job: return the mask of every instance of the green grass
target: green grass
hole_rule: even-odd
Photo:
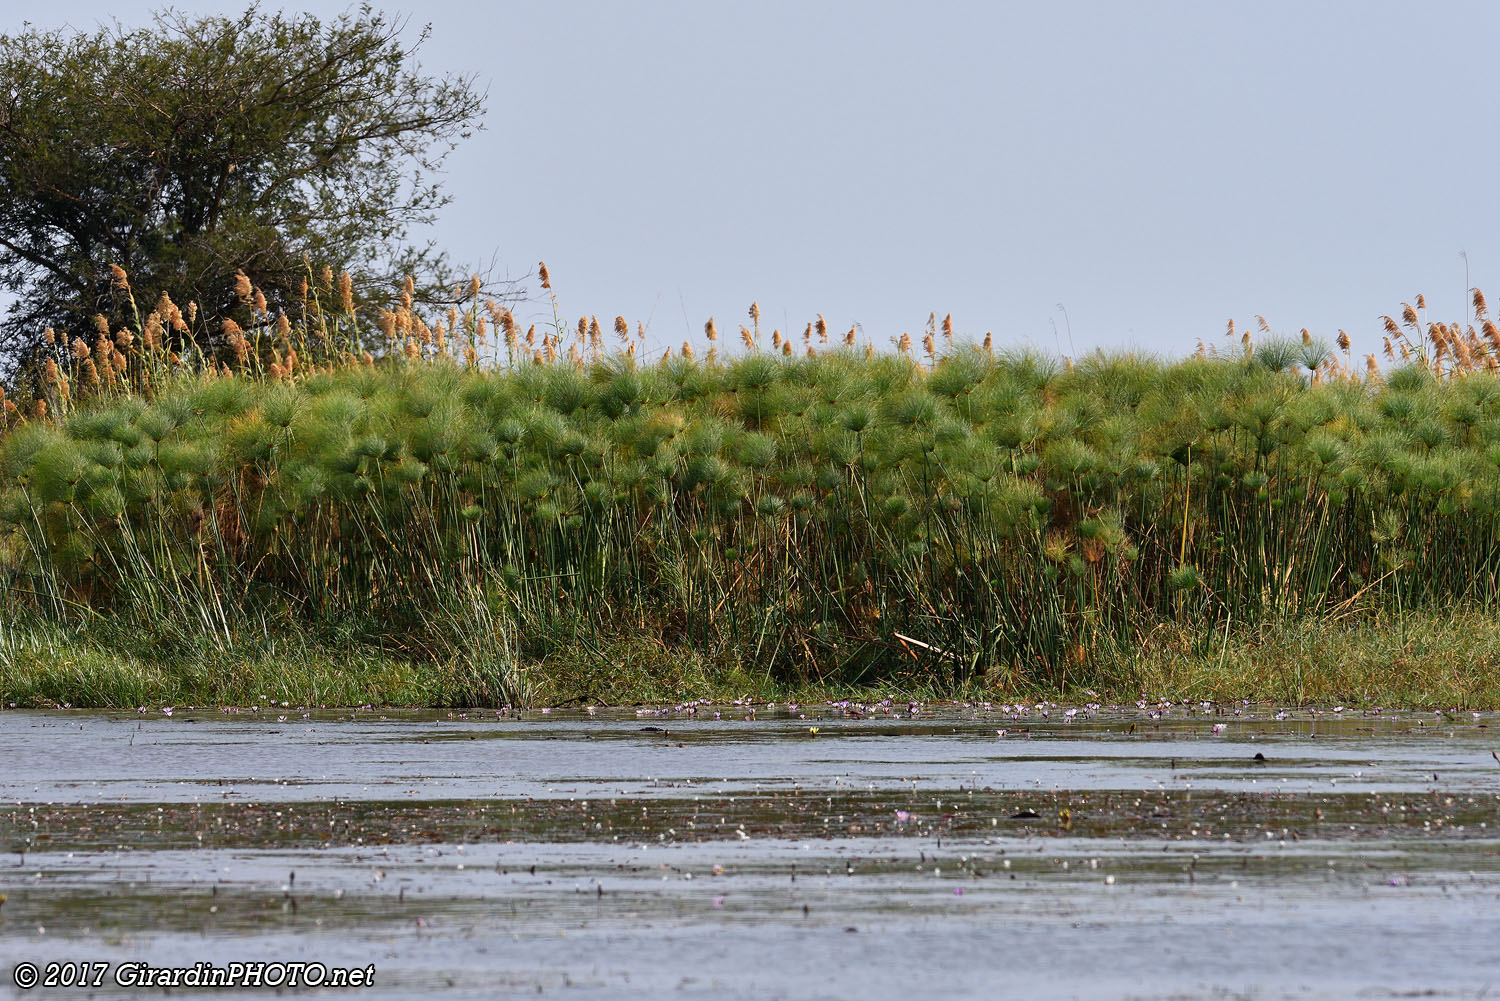
[[[1074,685],[1061,688],[1021,680],[955,691],[911,671],[864,684],[775,681],[745,666],[709,663],[691,650],[668,649],[641,637],[619,638],[595,653],[559,655],[524,668],[528,705],[608,705],[680,703],[689,699],[787,701],[971,698],[996,701],[1033,699],[1130,704],[1139,698],[1421,708],[1500,707],[1500,622],[1485,613],[1466,611],[1373,619],[1267,624],[1252,630],[1231,630],[1205,652],[1199,632],[1166,627],[1121,659],[1083,666]],[[293,706],[472,707],[476,702],[472,680],[448,667],[406,660],[380,650],[323,647],[302,638],[279,649],[164,656],[148,644],[117,637],[98,639],[31,622],[0,637],[0,705],[31,707]]]
[[[1201,635],[1184,629],[1160,634],[1119,668],[1130,680],[1122,692],[1183,699],[1272,701],[1288,705],[1322,705],[1500,708],[1500,621],[1484,611],[1459,610],[1357,618],[1268,623],[1252,630],[1230,631],[1217,646],[1205,650]]]
[[[207,651],[196,657],[179,652],[163,655],[148,643],[122,636],[90,636],[34,622],[0,631],[0,692],[5,702],[25,706],[124,707],[176,705],[243,706],[284,702],[304,706],[413,705],[451,705],[468,693],[460,680],[441,670],[406,662],[371,651],[298,645],[260,650]]]
[[[1500,378],[1409,366],[1366,379],[1329,367],[1318,346],[1176,362],[1096,354],[1064,369],[1040,357],[953,346],[935,364],[847,350],[796,359],[753,351],[739,358],[637,365],[632,357],[466,364],[409,336],[378,363],[330,352],[289,379],[263,376],[255,354],[238,375],[126,354],[113,380],[81,399],[51,385],[51,418],[10,422],[0,441],[0,618],[12,624],[0,654],[0,698],[122,704],[154,691],[156,700],[244,701],[272,685],[301,703],[504,704],[592,695],[610,701],[701,693],[881,691],[938,694],[1150,688],[1319,699],[1402,692],[1404,701],[1495,698],[1491,659],[1479,680],[1382,654],[1394,623],[1455,651],[1469,638],[1434,635],[1463,607],[1465,628],[1494,614],[1500,594]],[[1256,660],[1266,650],[1300,672],[1295,684]],[[315,332],[299,331],[303,359],[317,357]]]

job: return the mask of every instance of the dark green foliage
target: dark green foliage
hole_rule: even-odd
[[[1067,685],[1096,662],[1118,663],[1157,629],[1214,631],[1358,608],[1494,607],[1500,580],[1500,383],[1487,373],[1440,380],[1399,369],[1388,382],[1315,381],[1275,363],[1096,356],[1062,372],[1027,354],[1002,358],[964,348],[929,372],[904,359],[837,354],[793,361],[752,354],[725,367],[681,361],[639,370],[621,358],[579,371],[565,364],[486,372],[441,362],[342,369],[297,383],[180,377],[148,404],[133,398],[99,402],[57,425],[23,424],[0,443],[0,571],[10,583],[10,601],[68,619],[82,603],[140,619],[143,628],[228,645],[247,618],[330,624],[422,661],[462,664],[481,683],[493,664],[603,647],[619,636],[645,636],[709,662],[746,665],[777,681],[891,682],[952,689],[989,680]]]
[[[270,309],[298,315],[308,259],[367,278],[413,270],[435,282],[448,281],[440,258],[403,246],[409,225],[428,221],[445,199],[429,175],[481,116],[483,99],[469,78],[426,76],[411,58],[426,36],[404,43],[402,25],[366,8],[324,22],[310,15],[267,13],[253,7],[236,17],[161,12],[151,27],[22,32],[0,38],[0,288],[18,297],[0,331],[0,355],[11,369],[40,348],[44,326],[65,334],[59,353],[74,335],[92,333],[91,316],[103,314],[112,331],[127,323],[136,329],[155,301],[135,304],[108,267],[123,267],[137,289],[166,290],[185,310],[191,300],[199,307],[195,338],[217,337],[221,316],[251,326],[246,303],[235,295],[234,273],[241,270],[265,293]]]

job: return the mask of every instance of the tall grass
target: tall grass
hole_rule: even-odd
[[[406,297],[366,332],[326,274],[297,323],[258,314],[247,286],[245,324],[225,327],[218,355],[201,352],[167,299],[131,330],[76,343],[35,388],[35,403],[10,407],[0,450],[0,612],[86,629],[103,620],[172,649],[227,651],[294,633],[393,650],[447,674],[472,703],[524,700],[526,664],[597,658],[624,636],[789,682],[898,683],[955,691],[981,684],[1121,682],[1096,676],[1159,628],[1189,629],[1209,651],[1232,627],[1463,604],[1493,610],[1500,584],[1500,335],[1436,325],[1421,339],[1392,322],[1404,365],[1360,372],[1312,339],[1250,343],[1176,362],[1098,354],[1067,363],[954,342],[951,321],[887,355],[809,324],[800,349],[776,330],[766,351],[754,307],[744,355],[719,358],[712,320],[704,359],[691,346],[652,364],[622,317],[610,350],[597,320],[521,332],[503,306],[470,302],[429,326]]]

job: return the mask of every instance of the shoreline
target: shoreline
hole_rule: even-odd
[[[418,710],[482,710],[681,705],[705,699],[716,704],[809,702],[1055,702],[1062,705],[1131,704],[1140,700],[1368,707],[1500,709],[1500,622],[1479,608],[1446,611],[1287,621],[1213,635],[1160,625],[1135,651],[1076,667],[1066,686],[1015,682],[1016,672],[990,669],[980,681],[956,689],[935,677],[886,669],[876,685],[830,675],[791,681],[776,679],[745,664],[711,662],[687,650],[636,637],[561,652],[542,661],[508,667],[517,700],[474,698],[481,682],[464,665],[423,663],[368,647],[322,645],[304,636],[235,648],[163,655],[115,637],[24,622],[10,624],[0,638],[0,708],[251,707],[269,704],[308,709],[371,707]]]

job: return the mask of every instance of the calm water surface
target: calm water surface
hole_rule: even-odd
[[[1500,996],[1500,717],[1489,714],[1285,710],[1263,705],[1139,705],[1114,710],[984,706],[911,707],[700,705],[695,710],[436,714],[261,709],[255,712],[0,713],[0,992],[34,998],[146,996],[161,990],[16,989],[10,973],[16,962],[145,962],[157,967],[264,960],[376,968],[374,988],[304,992],[367,998],[532,996],[774,998],[1347,998]]]

